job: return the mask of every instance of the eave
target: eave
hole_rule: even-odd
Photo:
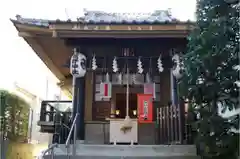
[[[156,24],[152,25],[148,24],[109,24],[111,25],[105,24],[88,24],[74,23],[76,22],[71,23],[65,22],[67,23],[50,23],[50,27],[49,27],[53,32],[53,36],[55,37],[68,38],[87,38],[85,37],[92,38],[146,38],[167,37],[182,38],[187,37],[189,33],[193,28],[194,25],[191,23],[178,23]]]
[[[194,23],[175,23],[153,24],[139,24],[135,23],[129,24],[99,24],[91,23],[85,24],[77,22],[49,22],[49,25],[42,26],[30,24],[22,23],[16,20],[11,20],[18,31],[19,36],[23,38],[36,53],[45,64],[51,71],[60,81],[59,86],[71,97],[71,80],[67,76],[69,73],[68,67],[64,69],[59,63],[65,63],[62,61],[56,64],[56,56],[51,58],[50,55],[52,55],[55,50],[51,49],[52,48],[58,49],[59,53],[61,53],[61,58],[68,59],[71,55],[71,49],[67,47],[62,39],[67,38],[150,38],[163,37],[186,38],[194,26]],[[45,40],[50,41],[47,48]]]
[[[66,78],[62,71],[60,70],[49,56],[50,51],[42,46],[38,36],[39,34],[48,38],[52,38],[52,31],[48,29],[50,28],[45,27],[35,26],[34,25],[22,24],[12,20],[13,23],[18,32],[18,35],[23,38],[34,51],[44,63],[57,78],[61,81],[67,80],[66,79]],[[69,90],[68,88],[64,87],[62,89],[67,96],[71,97],[71,89]],[[59,40],[57,39],[55,38],[55,40]],[[59,41],[60,43],[60,38]]]

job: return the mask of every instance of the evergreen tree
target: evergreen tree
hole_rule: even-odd
[[[5,136],[8,140],[15,142],[22,141],[20,142],[27,141],[28,129],[29,107],[30,108],[29,104],[24,100],[16,95],[12,94],[7,91],[3,90],[0,90],[0,133]]]
[[[195,142],[200,151],[199,152],[203,158],[223,159],[230,158],[232,159],[237,158],[239,142],[238,137],[238,132],[233,130],[239,130],[239,115],[237,114],[227,118],[220,115],[219,110],[220,107],[224,113],[227,110],[233,110],[239,108],[239,89],[235,81],[239,81],[239,75],[235,69],[239,62],[239,4],[236,0],[232,1],[222,0],[197,0],[197,10],[196,14],[197,18],[195,29],[189,37],[188,49],[183,59],[185,67],[184,75],[180,83],[180,90],[183,96],[189,100],[191,109],[197,118],[194,123],[195,132]]]

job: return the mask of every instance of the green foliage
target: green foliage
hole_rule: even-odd
[[[7,91],[3,90],[0,90],[0,109],[1,131],[9,140],[17,142],[18,141],[22,141],[22,142],[27,140],[28,126],[29,105],[28,103],[21,98],[16,95],[12,94]]]
[[[183,78],[180,83],[181,93],[185,98],[189,99],[191,108],[191,116],[196,116],[199,118],[192,118],[195,120],[194,124],[195,138],[196,143],[200,148],[200,152],[203,158],[213,158],[222,159],[229,158],[233,159],[236,158],[238,149],[238,141],[239,134],[232,131],[234,128],[239,130],[239,115],[232,116],[231,118],[223,118],[219,113],[219,107],[222,107],[223,111],[237,109],[239,106],[239,89],[235,83],[239,78],[239,74],[233,68],[239,64],[239,11],[239,4],[230,4],[223,0],[197,0],[197,19],[196,28],[189,37],[188,50],[184,57],[185,72]]]
[[[8,147],[6,159],[33,159],[34,145],[25,143],[21,143],[11,142],[8,145]]]

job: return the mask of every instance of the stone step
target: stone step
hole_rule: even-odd
[[[53,159],[63,159],[68,158],[67,154],[71,155],[71,159],[78,158],[86,159],[91,158],[104,158],[109,159],[126,158],[157,158],[161,159],[168,158],[177,159],[181,158],[188,159],[195,159],[197,158],[196,154],[196,150],[195,146],[191,145],[95,145],[77,144],[76,147],[76,155],[74,158],[72,155],[72,146],[71,144],[68,150],[65,146],[66,145],[59,145],[57,149],[56,147],[54,150],[54,154],[55,158]],[[49,159],[47,158],[51,156],[45,156],[44,158]]]
[[[200,159],[200,157],[194,156],[145,156],[139,157],[141,156],[135,157],[137,156],[133,156],[129,157],[131,156],[126,157],[122,156],[70,156],[70,159]],[[69,159],[69,156],[64,155],[60,155],[58,156],[54,156],[54,158],[53,159],[65,159]],[[52,158],[51,157],[53,156],[45,156],[44,159],[52,159]]]

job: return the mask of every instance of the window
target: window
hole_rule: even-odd
[[[122,51],[121,55],[122,53],[122,56],[135,56],[134,49],[132,48],[123,48]]]

